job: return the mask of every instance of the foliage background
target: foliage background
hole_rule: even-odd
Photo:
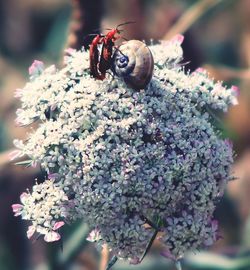
[[[90,2],[86,0],[21,0],[0,1],[0,166],[0,269],[7,270],[86,269],[90,270],[104,269],[109,253],[105,250],[101,253],[84,240],[89,229],[81,221],[73,226],[64,229],[63,252],[60,243],[47,244],[41,239],[33,243],[27,240],[25,233],[27,225],[18,218],[14,218],[11,209],[11,204],[17,202],[20,194],[25,188],[31,187],[35,177],[43,179],[43,175],[34,169],[21,168],[10,163],[8,157],[8,152],[12,147],[12,139],[17,138],[25,138],[26,129],[15,126],[15,112],[18,105],[17,100],[13,97],[15,89],[23,86],[28,77],[27,69],[34,59],[40,59],[48,65],[55,63],[60,67],[64,48],[69,46],[80,47],[89,42],[87,35],[98,28],[111,28],[123,22],[136,20],[136,24],[125,26],[124,36],[129,39],[134,38],[147,40],[169,38],[178,30],[185,33],[184,52],[187,69],[193,70],[200,66],[207,68],[213,77],[230,85],[234,84],[240,87],[239,105],[228,112],[223,118],[224,133],[233,140],[236,158],[233,173],[238,179],[230,183],[226,194],[215,213],[220,222],[222,238],[208,251],[199,253],[195,256],[189,254],[183,261],[183,269],[250,269],[250,241],[249,237],[250,223],[250,60],[250,0],[125,0],[94,0]],[[153,249],[141,266],[129,266],[125,263],[118,264],[114,269],[173,269],[173,265],[158,255],[159,245],[156,241]],[[182,20],[183,24],[177,24]]]

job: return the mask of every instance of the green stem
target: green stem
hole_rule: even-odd
[[[180,260],[176,261],[175,265],[177,270],[182,270],[181,262],[179,261]]]

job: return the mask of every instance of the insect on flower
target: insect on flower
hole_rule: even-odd
[[[98,34],[93,40],[90,46],[90,51],[89,49],[90,57],[90,71],[92,76],[97,79],[102,80],[105,78],[105,75],[107,71],[111,68],[112,62],[113,50],[115,43],[116,40],[122,38],[120,34],[123,30],[119,29],[119,27],[128,24],[135,23],[133,22],[126,22],[121,24],[120,24],[114,29],[110,29],[110,30],[106,35],[102,35]],[[101,55],[99,55],[98,45],[102,45]]]
[[[89,52],[90,56],[90,71],[91,75],[93,75],[95,79],[103,80],[105,77],[105,72],[103,75],[98,69],[99,54],[98,45],[102,43],[104,37],[98,34],[93,40],[90,46]]]

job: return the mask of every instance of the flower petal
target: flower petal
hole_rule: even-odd
[[[29,240],[33,235],[35,233],[36,229],[34,226],[29,226],[27,232],[27,236]]]
[[[34,75],[38,75],[42,72],[44,68],[44,64],[43,62],[38,60],[34,60],[32,64],[29,68],[29,75],[34,76]]]
[[[53,230],[57,230],[66,224],[62,221],[58,222],[57,221],[53,227]]]
[[[180,34],[178,34],[174,36],[171,40],[171,41],[175,41],[180,44],[182,44],[184,40],[184,36]]]
[[[29,194],[25,192],[23,192],[20,196],[20,201],[23,203],[25,203],[27,198],[29,197]]]
[[[22,214],[23,205],[19,204],[13,204],[12,207],[13,213],[14,211],[14,216],[18,216]]]
[[[59,233],[52,231],[50,232],[49,232],[44,236],[44,240],[47,242],[52,242],[60,240],[61,237]]]
[[[133,258],[129,261],[130,264],[135,265],[139,264],[141,262],[139,258],[137,257]]]

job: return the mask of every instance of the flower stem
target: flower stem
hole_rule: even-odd
[[[179,261],[180,260],[176,261],[175,265],[177,270],[182,270],[181,262]]]

